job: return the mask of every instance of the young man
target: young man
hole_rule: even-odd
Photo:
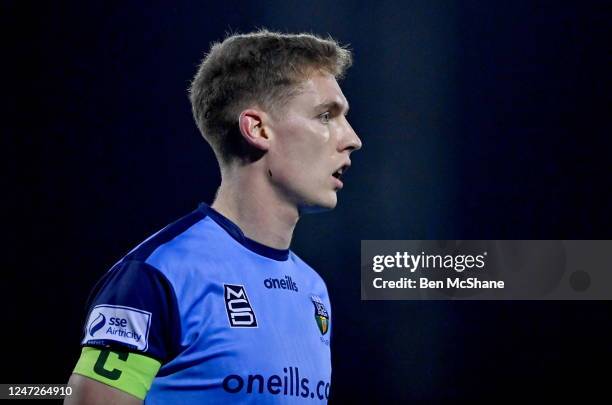
[[[337,82],[351,63],[351,53],[331,39],[322,39],[312,35],[288,35],[261,31],[245,35],[234,35],[214,45],[202,63],[192,83],[190,96],[197,125],[215,152],[223,179],[212,207],[201,204],[196,210],[152,236],[112,267],[96,286],[91,296],[80,358],[68,383],[74,390],[65,403],[203,403],[327,401],[331,374],[330,347],[331,312],[327,289],[318,274],[289,250],[293,230],[301,214],[336,207],[338,190],[342,188],[341,177],[350,165],[349,155],[362,144],[345,117],[349,106]]]

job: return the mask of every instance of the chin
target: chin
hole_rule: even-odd
[[[331,210],[335,208],[337,204],[337,196],[335,192],[333,192],[333,195],[330,195],[325,198],[321,198],[316,200],[312,200],[306,203],[302,204],[298,207],[300,214],[305,214],[323,212]]]

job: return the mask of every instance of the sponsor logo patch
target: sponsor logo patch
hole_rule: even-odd
[[[311,295],[311,301],[313,302],[315,310],[315,319],[318,327],[322,335],[324,335],[328,332],[329,326],[329,316],[327,311],[320,297],[315,295]]]
[[[326,381],[322,380],[317,381],[313,378],[306,377],[300,371],[298,367],[283,367],[283,373],[274,374],[256,373],[247,375],[233,374],[227,375],[222,382],[223,391],[233,394],[253,394],[261,398],[261,394],[283,395],[288,397],[305,398],[324,400],[329,399],[330,392],[330,383]],[[277,402],[284,402],[290,400],[289,398]]]
[[[289,290],[293,291],[298,292],[298,288],[297,283],[293,281],[291,277],[285,275],[283,279],[269,278],[264,280],[264,286],[268,289],[280,289]]]
[[[112,305],[99,305],[94,307],[90,314],[86,324],[85,337],[81,344],[94,343],[105,340],[109,340],[123,343],[138,350],[145,351],[148,346],[148,336],[151,320],[151,313],[149,312],[129,307]]]
[[[238,285],[224,284],[224,299],[230,326],[236,328],[249,328],[258,326],[255,315],[247,296],[244,286]]]

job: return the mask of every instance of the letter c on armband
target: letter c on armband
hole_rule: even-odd
[[[102,376],[111,380],[118,380],[123,372],[118,369],[109,370],[104,367],[111,352],[111,349],[105,349],[100,351],[100,354],[94,366],[94,371],[98,374]],[[112,352],[117,354],[119,360],[126,361],[129,355],[129,352]]]

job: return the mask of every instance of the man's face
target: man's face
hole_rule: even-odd
[[[361,147],[361,142],[347,120],[348,103],[333,75],[325,74],[315,74],[303,83],[301,92],[290,100],[285,107],[284,112],[270,122],[269,126],[272,131],[267,159],[272,183],[281,197],[296,206],[300,212],[310,212],[322,209],[333,209],[337,203],[337,191],[342,188],[341,173],[350,166],[349,154]]]

